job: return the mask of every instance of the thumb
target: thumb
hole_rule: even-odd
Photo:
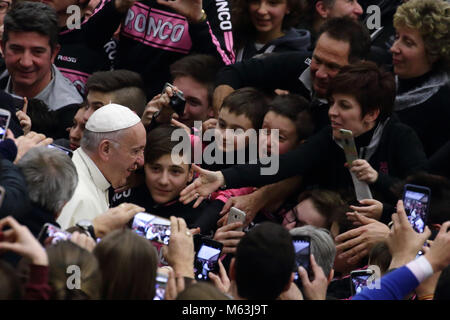
[[[419,234],[421,235],[421,238],[423,238],[423,242],[425,242],[431,235],[431,231],[428,226],[426,226],[423,233]]]
[[[222,215],[228,212],[233,205],[234,203],[232,199],[230,198],[225,204],[222,209],[220,213],[220,215]]]
[[[298,271],[298,273],[302,283],[304,286],[310,282],[309,279],[308,274],[305,268],[301,266],[299,266]]]
[[[204,169],[203,169],[197,165],[193,163],[192,166],[192,170],[193,168],[194,172],[201,174],[204,173]]]
[[[24,105],[22,109],[22,110],[26,115],[27,113],[28,105],[28,101],[27,97],[25,97],[23,98],[24,102]]]

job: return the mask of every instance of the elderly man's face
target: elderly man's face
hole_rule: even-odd
[[[25,95],[32,92],[36,94],[27,97],[31,98],[44,89],[51,80],[51,66],[60,48],[52,50],[49,41],[49,37],[35,32],[8,32],[9,40],[3,44],[3,50],[5,58],[5,63],[11,77],[14,91],[18,94]]]
[[[107,164],[108,168],[107,179],[115,189],[126,184],[126,180],[130,175],[134,171],[139,167],[142,167],[144,163],[144,150],[146,142],[146,132],[143,125],[140,121],[139,123],[130,128],[126,129],[125,130],[120,137],[119,141],[111,144],[112,150]]]

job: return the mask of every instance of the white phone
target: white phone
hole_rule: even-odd
[[[11,116],[11,115],[10,111],[4,109],[0,109],[0,141],[1,141],[5,140],[6,136],[6,134],[9,124]]]
[[[240,222],[244,223],[246,218],[246,213],[241,210],[234,207],[231,207],[228,217],[227,225],[228,224],[236,222]],[[243,227],[242,227],[235,229],[238,231],[242,231],[243,229]]]

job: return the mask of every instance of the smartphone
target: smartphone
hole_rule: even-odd
[[[4,109],[0,109],[0,141],[1,141],[5,140],[7,131],[9,124],[11,116],[11,115],[10,111]]]
[[[183,92],[179,90],[175,90],[174,86],[173,85],[169,83],[165,83],[164,88],[163,86],[162,94],[166,93],[166,88],[169,87],[173,89],[173,95],[170,99],[170,105],[175,112],[180,116],[183,116],[185,108],[185,100]]]
[[[404,185],[403,200],[405,211],[412,226],[415,231],[419,233],[423,233],[427,222],[427,216],[429,208],[430,202],[431,190],[427,187],[409,184]]]
[[[67,154],[71,159],[73,155],[73,151],[62,146],[55,144],[50,144],[49,143],[48,148],[56,148],[62,151]]]
[[[155,289],[156,289],[155,296],[153,300],[164,300],[165,292],[168,280],[168,275],[164,273],[158,272],[157,271]]]
[[[196,280],[205,281],[209,280],[208,272],[219,273],[219,268],[218,261],[224,245],[220,242],[205,238],[203,238],[199,249],[195,257],[194,263],[194,267],[195,275]]]
[[[71,233],[65,231],[59,228],[52,224],[48,223],[46,223],[41,230],[38,237],[39,242],[44,246],[53,245],[61,241],[70,240],[71,236]]]
[[[295,254],[295,264],[294,277],[294,281],[300,289],[302,287],[302,283],[298,273],[299,266],[301,266],[307,271],[309,276],[311,276],[310,260],[310,256],[311,252],[310,247],[311,241],[309,236],[292,236],[293,243]]]
[[[340,129],[340,133],[342,138],[342,142],[346,160],[349,166],[351,166],[353,162],[359,158],[354,140],[352,131],[344,129]],[[372,195],[368,184],[357,179],[355,175],[351,174],[355,189],[356,197],[358,201],[365,199],[372,199]]]
[[[228,217],[227,224],[230,224],[236,222],[240,222],[244,223],[246,218],[246,213],[241,210],[234,207],[231,207]],[[239,231],[242,231],[244,227],[240,227],[235,230]]]
[[[151,241],[154,241],[161,244],[168,245],[170,237],[170,220],[165,218],[160,217],[143,212],[135,214],[132,224],[131,229],[139,235],[145,237]]]
[[[350,275],[350,282],[351,292],[352,296],[353,296],[361,292],[363,288],[367,286],[368,281],[373,274],[374,276],[374,271],[370,269],[365,269],[367,270],[356,270],[351,272]]]

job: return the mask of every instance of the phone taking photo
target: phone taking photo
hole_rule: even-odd
[[[155,296],[153,300],[164,300],[165,292],[168,280],[168,275],[164,273],[158,272],[157,271],[155,289],[156,289],[155,294]]]
[[[228,216],[227,224],[229,224],[237,222],[242,222],[244,225],[246,217],[246,213],[241,210],[234,207],[231,207]],[[242,231],[244,227],[240,227],[235,229],[237,231]]]
[[[427,216],[430,202],[431,190],[427,187],[409,184],[404,185],[403,202],[406,214],[407,214],[409,222],[410,222],[414,230],[419,233],[423,233],[427,222]]]
[[[41,230],[38,237],[38,241],[44,246],[53,245],[61,241],[71,240],[70,239],[72,234],[59,228],[52,224],[48,223],[46,223]]]
[[[0,109],[0,141],[1,141],[5,140],[7,131],[9,124],[11,116],[11,112],[5,109]]]
[[[294,277],[294,281],[300,289],[302,287],[302,283],[298,273],[298,268],[301,266],[307,271],[309,276],[311,276],[310,257],[311,252],[310,247],[311,241],[309,236],[292,236],[292,238],[295,254],[295,264]]]
[[[132,224],[131,229],[139,235],[144,237],[151,241],[154,241],[161,244],[168,245],[170,237],[170,220],[165,218],[160,217],[144,212],[140,212],[135,215]]]
[[[202,237],[200,247],[195,257],[194,264],[195,279],[202,281],[208,281],[209,279],[208,273],[212,272],[217,274],[219,272],[219,268],[218,261],[224,245],[220,242],[209,239],[203,238]]]
[[[365,269],[367,270],[355,270],[350,273],[350,278],[351,295],[353,296],[359,293],[364,289],[362,288],[366,287],[371,276],[373,276],[374,272],[374,271],[370,269]]]
[[[169,103],[172,108],[179,116],[183,116],[184,113],[186,100],[185,100],[183,92],[180,90],[175,90],[175,88],[172,84],[168,83],[165,83],[164,88],[163,86],[162,94],[166,93],[166,88],[169,87],[172,89],[173,95],[170,99],[170,103]]]

